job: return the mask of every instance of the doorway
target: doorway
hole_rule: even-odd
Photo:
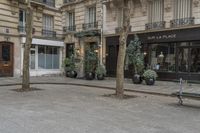
[[[0,77],[12,77],[13,75],[13,44],[11,43],[5,42],[1,42],[0,45]]]

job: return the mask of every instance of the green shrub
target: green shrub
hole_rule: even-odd
[[[145,71],[143,75],[144,78],[147,79],[151,79],[149,78],[154,79],[155,79],[155,81],[158,76],[156,72],[153,70],[149,69]]]

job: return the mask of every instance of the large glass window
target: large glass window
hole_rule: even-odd
[[[200,47],[192,47],[191,50],[191,67],[190,71],[196,73],[200,73]]]
[[[192,11],[192,0],[173,0],[174,2],[174,19],[178,19],[187,18],[191,17]]]
[[[38,46],[38,68],[41,69],[59,69],[59,49],[58,47],[46,46]]]
[[[162,71],[171,72],[175,72],[175,45],[173,44],[152,44],[151,49],[151,68],[155,69],[153,70]]]

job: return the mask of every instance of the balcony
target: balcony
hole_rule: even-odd
[[[45,37],[54,37],[55,39],[56,35],[56,32],[54,31],[43,29],[42,30],[42,35]]]
[[[71,32],[75,32],[76,30],[76,26],[65,26],[67,27],[63,27],[63,31],[64,33]]]
[[[32,0],[32,1],[40,3],[53,7],[55,7],[55,0]]]
[[[64,0],[63,3],[66,4],[75,2],[77,0]]]
[[[170,21],[170,25],[172,28],[186,26],[190,25],[194,25],[194,22],[195,18],[194,17],[191,17],[187,18],[175,19]]]
[[[98,28],[98,22],[94,22],[92,23],[86,23],[82,25],[83,30],[93,30]]]
[[[123,30],[122,27],[116,27],[115,29],[115,33],[118,34],[120,34],[122,31]],[[131,32],[132,28],[132,26],[129,27],[129,32]]]
[[[157,22],[149,23],[145,24],[145,29],[147,30],[149,30],[158,29],[156,30],[160,29],[164,29],[165,27],[166,22],[164,21],[159,21],[161,22]]]

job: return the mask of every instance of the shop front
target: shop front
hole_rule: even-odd
[[[160,81],[161,80],[177,80],[180,78],[186,79],[184,80],[200,81],[200,36],[199,38],[200,32],[200,28],[188,28],[190,29],[169,30],[167,31],[153,32],[138,34],[143,46],[143,51],[145,59],[145,67],[148,68],[154,69],[158,73]],[[110,48],[109,44],[107,44],[107,55],[112,55],[109,48]],[[134,35],[129,35],[128,39],[128,43],[132,40],[134,39]],[[126,72],[132,70],[125,70],[126,77],[130,77],[130,72]],[[112,63],[107,62],[108,64],[107,66],[111,65]],[[115,70],[111,73],[115,73],[116,70]],[[116,52],[118,51],[116,45]],[[108,67],[109,70],[112,67]],[[110,58],[109,56],[106,58]],[[109,42],[108,39],[107,42]]]

